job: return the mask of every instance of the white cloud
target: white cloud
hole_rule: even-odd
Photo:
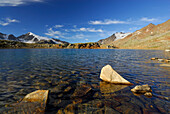
[[[85,37],[84,34],[78,34],[74,36],[72,36],[78,39],[83,39]]]
[[[74,35],[70,37],[64,37],[64,39],[83,39],[89,37],[87,35],[81,34],[77,34],[75,35]]]
[[[31,2],[42,2],[45,0],[0,0],[0,6],[16,6],[24,4]]]
[[[131,19],[133,18],[128,19],[125,21],[116,20],[106,19],[102,21],[102,20],[89,21],[88,23],[92,25],[104,25],[119,24],[131,24],[140,25],[144,23],[151,22],[161,22],[161,19],[157,18],[153,18],[143,17],[142,18],[135,20]]]
[[[137,27],[133,27],[129,28],[129,30],[137,30],[139,28]]]
[[[139,20],[141,21],[150,22],[154,22],[159,20],[155,18],[150,18],[144,17]]]
[[[55,25],[54,28],[59,28],[64,27],[64,25]]]
[[[15,22],[20,22],[18,20],[14,19],[6,18],[6,21],[10,23]]]
[[[11,23],[18,23],[19,21],[15,19],[5,18],[6,19],[1,19],[0,21],[0,25],[5,26],[9,25]]]
[[[117,24],[126,24],[128,23],[124,21],[114,20],[107,19],[103,21],[97,21],[99,20],[94,21],[90,21],[89,24],[96,25],[104,25]]]
[[[51,28],[50,27],[47,31],[49,32],[45,33],[45,35],[50,36],[54,38],[60,38],[58,37],[63,38],[64,37],[62,33],[59,31],[55,31]]]
[[[77,25],[73,25],[74,28],[77,28]]]
[[[85,39],[87,41],[90,39]]]
[[[101,29],[90,28],[86,28],[82,27],[82,28],[71,29],[71,31],[76,32],[82,31],[83,32],[103,32],[103,30]]]

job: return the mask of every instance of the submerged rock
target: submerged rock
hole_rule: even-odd
[[[74,98],[78,97],[82,97],[86,95],[86,94],[92,90],[92,88],[86,85],[82,85],[78,87],[77,87],[75,91],[74,92],[71,97]]]
[[[130,90],[135,93],[143,94],[147,92],[152,92],[152,91],[151,87],[147,84],[145,85],[138,85],[136,86],[132,89]]]
[[[20,113],[27,114],[25,113],[30,114],[36,114],[36,113],[40,114],[44,114],[45,112],[46,105],[48,96],[49,90],[38,90],[36,91],[35,91],[31,93],[26,95],[23,100],[19,103],[15,104],[13,108],[9,110],[4,111],[3,113]]]
[[[110,65],[107,65],[103,67],[100,74],[100,78],[104,81],[111,82],[109,83],[123,84],[134,85],[128,81],[121,76],[114,70],[113,69]]]
[[[22,101],[23,103],[23,101],[28,102],[37,102],[46,104],[48,96],[48,94],[49,90],[38,90],[36,91],[35,91],[31,93],[26,95]]]
[[[164,61],[169,62],[170,62],[170,59],[167,59]]]
[[[146,92],[144,95],[147,97],[152,97],[152,93],[150,92]]]
[[[165,52],[170,52],[170,49],[166,49]]]
[[[157,60],[159,58],[151,58],[151,60]]]
[[[160,64],[160,66],[166,67],[170,67],[170,64]]]

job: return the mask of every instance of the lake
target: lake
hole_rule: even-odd
[[[50,90],[49,99],[47,105],[47,113],[86,113],[140,113],[169,113],[170,105],[169,97],[170,95],[170,68],[160,66],[161,62],[149,60],[153,57],[164,58],[170,58],[170,53],[159,50],[137,50],[115,49],[0,49],[0,111],[12,109],[11,103],[13,104],[20,100],[27,94],[39,89],[46,89]],[[135,85],[131,86],[121,85],[116,85],[104,82],[99,78],[102,67],[109,64],[122,76]],[[152,98],[148,98],[143,95],[135,96],[130,90],[136,85],[140,85],[143,84],[149,84],[153,91],[154,96]],[[83,96],[76,98],[72,97],[76,90],[83,91],[76,88],[83,86],[82,85],[92,88],[92,92]]]

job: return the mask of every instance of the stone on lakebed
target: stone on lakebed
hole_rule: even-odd
[[[20,114],[44,114],[45,112],[47,100],[48,96],[49,90],[38,90],[36,91],[35,91],[26,95],[23,100],[19,103],[17,103],[13,105],[14,107],[10,109],[3,112],[1,113]]]
[[[107,65],[103,67],[100,74],[100,78],[104,81],[117,84],[121,84],[134,85],[128,81],[121,76],[114,70],[113,69],[110,65]]]
[[[49,90],[37,90],[33,92],[26,95],[22,101],[29,102],[37,102],[46,104],[48,96]]]
[[[152,91],[151,87],[147,84],[145,85],[138,85],[136,86],[132,89],[131,90],[132,92],[141,94],[145,94],[147,92],[152,92]]]

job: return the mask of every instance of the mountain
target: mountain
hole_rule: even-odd
[[[132,33],[121,33],[123,32],[113,34],[113,35],[105,39],[99,40],[98,43],[102,45],[100,46],[103,48],[112,48],[129,49],[170,49],[170,19],[165,22],[157,25],[155,25],[151,23],[148,25]]]
[[[29,32],[26,34],[22,35],[18,37],[17,37],[21,42],[28,43],[32,43],[47,44],[66,44],[69,42],[62,41],[58,39],[43,37],[30,32]]]
[[[63,41],[62,41],[58,39],[43,37],[30,32],[27,33],[18,37],[15,37],[15,36],[11,34],[9,35],[1,33],[0,34],[0,39],[2,40],[6,40],[19,41],[25,43],[31,43],[46,44],[62,44],[67,45],[70,43]]]
[[[0,34],[0,39],[5,40],[10,40],[19,41],[15,36],[11,34],[9,35],[1,33]]]
[[[127,32],[129,33],[118,32],[109,37],[108,38],[99,40],[98,43],[102,45],[106,45],[110,43],[111,42],[115,41],[116,40],[122,39],[129,35],[130,34],[132,33]]]
[[[120,48],[133,49],[165,49],[170,48],[170,20],[167,21],[161,24],[156,25],[152,24],[152,23],[140,29],[129,35],[123,39],[117,40],[109,44],[111,44],[115,46]]]

